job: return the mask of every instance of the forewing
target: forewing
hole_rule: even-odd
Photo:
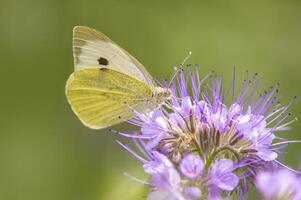
[[[102,33],[94,29],[88,27],[82,26],[75,26],[73,32],[73,50],[75,70],[88,67],[95,66],[106,67],[126,74],[134,77],[146,83],[151,87],[153,87],[154,83],[153,79],[141,63],[132,56],[126,51],[119,46]]]
[[[94,129],[100,129],[120,123],[135,116],[131,108],[136,109],[140,112],[144,112],[145,111],[142,105],[146,102],[146,100],[151,98],[152,93],[147,84],[139,80],[117,71],[106,68],[100,68],[97,67],[93,68],[85,68],[75,71],[68,79],[66,87],[66,94],[72,109],[82,122],[87,126]]]

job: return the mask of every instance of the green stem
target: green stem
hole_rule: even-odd
[[[213,149],[211,154],[206,159],[205,169],[207,170],[210,166],[218,154],[224,151],[229,151],[237,158],[235,159],[239,159],[239,154],[235,151],[236,150],[228,146],[224,146],[218,149]]]

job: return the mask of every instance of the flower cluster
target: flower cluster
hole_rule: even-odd
[[[172,92],[172,97],[165,105],[150,113],[142,114],[137,113],[137,117],[129,121],[135,125],[141,127],[139,131],[131,133],[118,133],[133,140],[140,153],[137,153],[123,143],[119,142],[122,146],[138,158],[143,164],[144,171],[151,176],[150,184],[151,190],[148,196],[149,200],[167,199],[173,200],[221,199],[225,198],[244,199],[249,185],[257,180],[262,183],[260,176],[256,180],[256,175],[261,171],[276,165],[289,168],[277,160],[278,155],[288,143],[299,141],[288,141],[274,134],[279,131],[288,130],[291,123],[295,121],[287,111],[291,103],[287,105],[281,105],[278,96],[278,85],[271,87],[255,98],[259,84],[256,73],[250,78],[248,72],[240,88],[237,93],[235,81],[235,71],[232,86],[224,91],[222,79],[213,72],[202,79],[200,79],[198,65],[194,71],[188,66],[184,71],[182,67],[176,71],[176,78],[167,87],[166,83],[162,84]]]

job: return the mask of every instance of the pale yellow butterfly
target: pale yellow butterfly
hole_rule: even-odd
[[[167,88],[158,87],[153,79],[141,63],[103,34],[91,28],[82,26],[76,26],[73,30],[73,41],[74,71],[70,76],[66,85],[66,95],[72,109],[85,126],[95,129],[102,129],[122,122],[135,116],[134,110],[141,113],[149,112],[161,105],[171,97],[171,91]]]

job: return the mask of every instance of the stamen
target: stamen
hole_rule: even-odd
[[[301,140],[292,140],[288,141],[280,142],[272,144],[272,146],[276,146],[286,144],[299,143],[301,143]]]
[[[275,162],[281,166],[295,173],[300,174],[301,174],[301,172],[293,169],[290,167],[285,165],[277,160],[274,160],[274,162]]]
[[[150,183],[144,180],[140,179],[139,179],[136,177],[127,173],[128,172],[123,172],[124,175],[137,182],[144,185],[150,185]]]
[[[120,145],[126,150],[129,152],[135,157],[139,160],[144,163],[148,161],[146,160],[140,156],[136,153],[134,152],[136,151],[134,151],[125,144],[124,144],[118,140],[115,141]]]
[[[117,134],[128,138],[132,138],[135,139],[133,138],[144,139],[152,139],[156,137],[157,136],[152,135],[154,136],[137,135],[128,133],[123,133],[115,130],[109,129],[109,131],[115,134]]]
[[[137,139],[133,139],[133,141],[136,146],[139,150],[144,156],[145,158],[149,159],[150,157],[149,153],[148,152],[143,149],[145,149],[145,145],[142,140]]]

